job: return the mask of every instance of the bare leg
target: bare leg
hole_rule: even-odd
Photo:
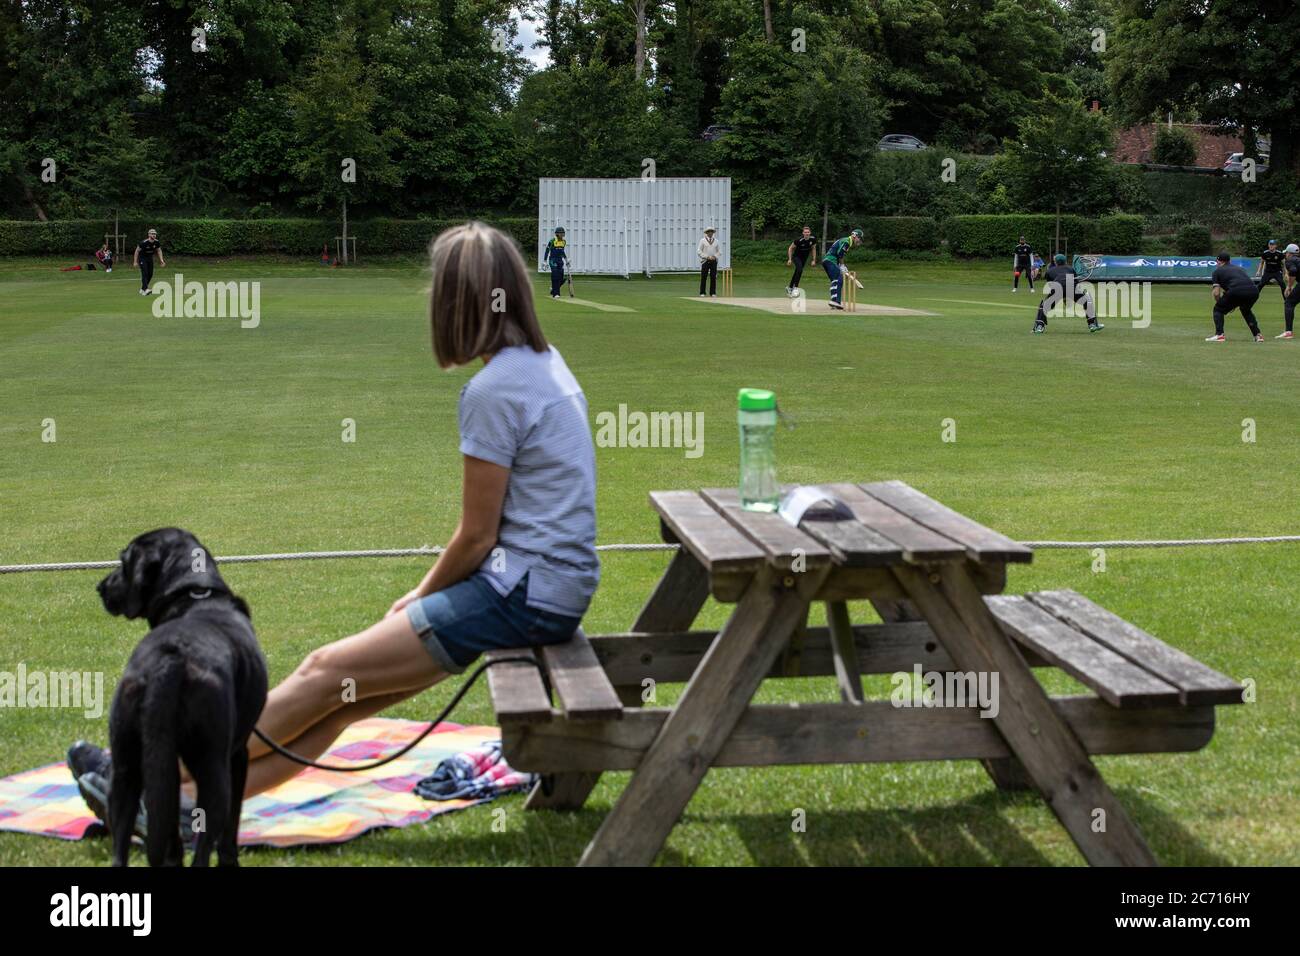
[[[420,692],[418,689],[369,698],[347,705],[333,712],[290,743],[281,742],[286,748],[303,757],[314,760],[323,755],[348,725],[376,714]],[[244,795],[249,796],[263,792],[292,778],[304,769],[301,765],[273,752],[268,752],[260,758],[250,761]]]
[[[384,619],[359,633],[312,651],[291,675],[271,690],[257,726],[264,734],[306,757],[320,755],[347,725],[427,688],[446,676],[421,644],[404,612]],[[276,784],[294,775],[301,767],[275,754],[279,772],[257,768],[271,750],[256,737],[249,739],[250,769],[245,796],[262,791],[273,777]],[[317,736],[307,736],[328,717],[347,708]],[[376,697],[388,700],[365,713],[363,705]],[[320,745],[313,755],[308,745]],[[344,701],[347,692],[355,701]]]
[[[294,672],[270,692],[257,726],[263,733],[278,741],[293,740],[306,732],[326,716],[348,703],[345,694],[357,701],[401,691],[415,692],[431,686],[444,675],[418,639],[405,614],[399,613],[386,618],[357,634],[329,644],[310,653]],[[250,756],[255,760],[270,749],[255,738],[250,741]]]

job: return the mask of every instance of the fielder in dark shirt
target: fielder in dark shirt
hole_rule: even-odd
[[[1214,315],[1215,333],[1206,341],[1224,341],[1224,322],[1226,314],[1240,307],[1242,316],[1256,341],[1263,341],[1258,324],[1253,313],[1253,306],[1259,297],[1260,291],[1249,274],[1241,267],[1230,264],[1231,260],[1225,251],[1216,256],[1218,265],[1212,276],[1213,290],[1215,297]]]
[[[1257,272],[1258,286],[1262,294],[1263,288],[1275,281],[1280,288],[1284,301],[1287,293],[1283,269],[1284,254],[1277,246],[1277,240],[1269,240],[1266,250],[1261,255],[1260,267]]]
[[[1293,337],[1293,324],[1296,305],[1300,303],[1300,253],[1295,244],[1290,244],[1284,260],[1284,271],[1287,278],[1288,287],[1284,300],[1284,312],[1285,328],[1278,338],[1288,339]]]
[[[140,241],[134,254],[134,264],[141,269],[141,295],[149,295],[149,287],[152,279],[155,254],[163,268],[166,265],[158,239],[156,230],[150,229],[145,239]]]
[[[1230,294],[1239,295],[1246,295],[1259,291],[1250,277],[1242,267],[1230,264],[1230,261],[1219,260],[1219,264],[1212,275],[1212,283]]]
[[[1066,257],[1058,252],[1054,258],[1054,264],[1046,270],[1045,296],[1040,302],[1032,331],[1036,334],[1044,333],[1047,323],[1047,314],[1058,302],[1069,303],[1078,303],[1083,304],[1089,332],[1101,331],[1105,326],[1097,321],[1095,303],[1087,289],[1081,287],[1081,283],[1072,267],[1066,265]]]
[[[1032,248],[1026,241],[1025,237],[1021,236],[1018,243],[1013,252],[1013,292],[1018,291],[1018,285],[1021,275],[1024,274],[1031,290],[1034,290],[1032,266],[1033,254]]]
[[[802,230],[802,234],[791,243],[787,251],[787,265],[794,265],[794,271],[791,279],[787,287],[787,295],[793,295],[795,289],[799,288],[799,284],[803,270],[809,258],[815,250],[816,240],[810,227],[806,226]]]

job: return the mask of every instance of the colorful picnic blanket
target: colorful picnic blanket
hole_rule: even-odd
[[[474,750],[501,737],[498,727],[466,726],[444,722],[409,753],[380,768],[350,774],[308,768],[288,782],[243,802],[240,845],[286,846],[346,842],[373,828],[406,826],[489,799],[474,797],[435,802],[415,794],[416,783],[429,776],[448,757]],[[95,819],[84,803],[65,763],[58,763],[0,779],[0,829],[79,841]],[[417,735],[428,724],[406,720],[370,718],[351,725],[320,762],[341,764],[369,762],[397,749]]]

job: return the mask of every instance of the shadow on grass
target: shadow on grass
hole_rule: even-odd
[[[713,830],[710,846],[691,853],[692,840],[680,832],[658,856],[658,865],[865,866],[1045,866],[1053,863],[1008,816],[1044,805],[1036,794],[989,791],[952,804],[918,809],[891,809],[815,812],[809,816],[806,832],[794,833],[788,813],[685,814],[680,826],[697,835]],[[422,825],[364,837],[352,845],[357,852],[350,862],[348,846],[335,845],[278,850],[248,848],[244,852],[249,863],[316,865],[327,855],[337,864],[464,866],[574,866],[608,811],[602,805],[568,813],[522,811],[522,797],[487,805],[507,808],[509,824],[504,832],[493,832],[476,822],[473,833],[440,825],[439,817]],[[1136,791],[1119,791],[1116,796],[1133,817],[1161,865],[1227,866],[1231,861],[1207,849],[1174,817]],[[267,852],[282,859],[257,859]],[[729,845],[737,838],[744,850]]]
[[[817,814],[805,833],[793,833],[789,819],[767,815],[740,815],[714,819],[734,827],[756,864],[774,866],[927,866],[1052,866],[1052,861],[1008,818],[1008,811],[1046,806],[1036,794],[989,791],[953,804],[922,809],[849,811]],[[1117,791],[1117,797],[1135,821],[1161,865],[1226,866],[1231,862],[1206,848],[1179,821],[1135,791]],[[1062,827],[1061,839],[1069,839]],[[1053,817],[1050,825],[1061,826]],[[1074,862],[1085,862],[1076,854]]]

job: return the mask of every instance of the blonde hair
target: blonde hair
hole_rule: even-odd
[[[433,240],[429,249],[433,276],[430,307],[430,319],[433,353],[443,369],[466,364],[474,359],[513,346],[527,345],[539,353],[550,348],[536,317],[529,273],[516,243],[504,233],[481,222],[473,221],[444,231]]]

